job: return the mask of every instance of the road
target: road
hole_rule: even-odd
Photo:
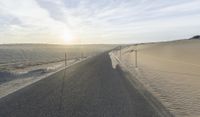
[[[130,83],[127,79],[122,77],[116,70],[112,68],[110,57],[107,53],[105,53],[98,56],[88,59],[65,70],[59,72],[47,78],[26,87],[20,90],[1,99],[0,100],[0,117],[156,117],[157,115],[153,108],[150,105]]]

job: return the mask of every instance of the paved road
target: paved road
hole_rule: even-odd
[[[87,60],[71,67],[65,71],[64,70],[53,75],[47,78],[35,83],[1,99],[0,100],[0,117],[154,117],[156,116],[155,112],[152,108],[131,84],[116,71],[112,68],[111,63],[110,57],[106,53]]]

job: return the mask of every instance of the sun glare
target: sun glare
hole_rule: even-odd
[[[72,42],[74,38],[72,34],[65,32],[64,31],[63,38],[65,43],[67,44]]]

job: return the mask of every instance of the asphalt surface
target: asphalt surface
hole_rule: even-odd
[[[127,79],[122,77],[118,72],[112,68],[111,61],[107,53],[89,59],[73,66],[65,70],[59,72],[47,78],[33,84],[5,97],[0,99],[0,117],[154,117],[158,116],[154,110],[150,105],[130,83]]]

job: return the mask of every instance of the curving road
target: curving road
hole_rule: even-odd
[[[0,117],[154,117],[158,116],[151,106],[148,103],[129,82],[129,81],[122,77],[117,71],[112,68],[111,61],[107,53],[105,53],[100,55],[82,62],[71,67],[65,70],[59,72],[47,78],[33,84],[5,97],[0,100]]]

